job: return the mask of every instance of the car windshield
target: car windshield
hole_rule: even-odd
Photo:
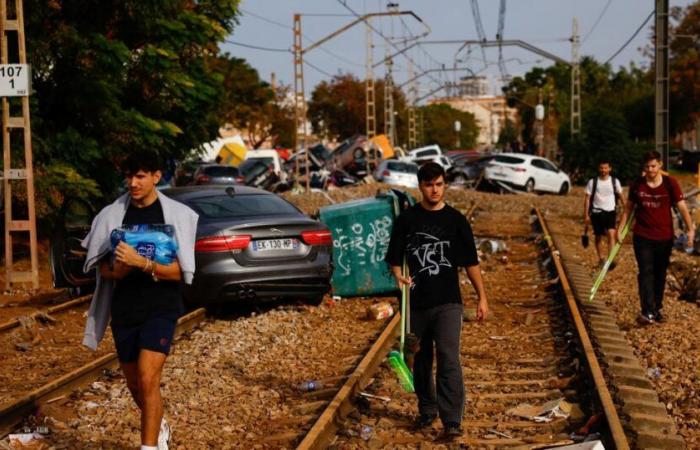
[[[525,160],[521,158],[509,156],[501,155],[497,156],[492,160],[495,162],[507,164],[520,164],[524,162]]]
[[[255,194],[230,196],[226,194],[208,196],[189,199],[185,202],[201,215],[207,218],[216,219],[250,217],[258,216],[277,215],[299,214],[299,210],[288,202],[278,196],[271,194]]]
[[[238,169],[234,167],[224,166],[209,166],[204,169],[204,173],[212,177],[236,177],[238,174]]]
[[[408,173],[417,174],[418,168],[416,165],[399,162],[387,162],[387,170]]]

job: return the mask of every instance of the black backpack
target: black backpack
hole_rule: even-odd
[[[592,179],[593,181],[592,191],[589,200],[589,206],[588,211],[590,216],[592,214],[593,208],[594,197],[597,189],[598,178],[597,176]],[[617,206],[620,201],[620,194],[617,192],[616,187],[620,182],[614,177],[610,177],[612,178],[614,197],[615,195],[615,205]]]

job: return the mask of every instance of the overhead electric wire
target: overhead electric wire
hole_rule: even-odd
[[[336,75],[331,74],[311,63],[307,60],[304,60],[304,64],[308,65],[310,67],[318,72],[327,76],[330,78],[332,78]]]
[[[596,28],[600,22],[607,11],[612,2],[612,0],[607,0],[607,2],[603,9],[601,11],[590,30],[587,33],[583,38],[581,42],[581,44],[583,44],[593,32]]]
[[[392,42],[385,34],[381,32],[374,26],[370,22],[365,19],[363,21],[372,31],[378,35],[393,48],[398,51],[402,50],[399,46]],[[337,0],[339,3],[352,13],[355,17],[360,18],[362,17],[347,4],[345,0]],[[425,71],[425,69],[409,56],[402,52],[403,57],[411,61],[417,69],[421,71]],[[440,82],[433,77],[429,76],[434,82],[438,83]]]
[[[479,9],[478,0],[471,0],[471,7],[477,33],[479,41],[486,41],[486,37],[481,18]],[[484,61],[486,58],[485,50],[482,44],[480,47]]]
[[[292,51],[289,49],[275,48],[265,47],[239,42],[228,40],[224,40],[225,43],[257,50],[272,52],[283,52],[288,53]]]
[[[634,33],[611,57],[606,60],[604,64],[608,64],[620,53],[626,48],[639,33],[653,16],[654,16],[655,12],[653,9],[651,12]]]
[[[273,20],[261,15],[252,12],[244,9],[240,9],[240,11],[247,15],[251,16],[268,23],[289,30],[293,31],[293,27],[289,25]],[[343,57],[320,45],[319,49],[330,56],[346,64],[352,65],[358,67],[364,67],[364,65],[356,63],[356,62]],[[308,42],[313,43],[314,41],[306,35],[302,34],[302,37]],[[336,16],[341,16],[346,17],[351,15],[346,14],[344,15],[339,14]],[[309,16],[318,16],[313,14],[303,14]]]

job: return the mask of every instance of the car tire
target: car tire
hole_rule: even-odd
[[[529,178],[526,183],[524,187],[526,192],[529,193],[534,193],[535,191],[535,183],[534,179],[530,178]]]
[[[324,294],[320,296],[303,299],[303,303],[310,306],[320,306],[323,301],[324,297]]]
[[[570,188],[568,183],[567,182],[563,182],[559,190],[559,195],[561,195],[563,196],[568,194]]]
[[[358,148],[353,151],[353,158],[356,160],[360,159],[364,156],[364,152],[363,149],[359,148]]]

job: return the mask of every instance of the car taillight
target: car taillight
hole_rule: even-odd
[[[202,252],[215,252],[245,249],[249,244],[251,240],[252,235],[237,235],[235,236],[214,236],[198,239],[195,244],[195,251]]]
[[[390,176],[390,171],[388,170],[384,170],[382,174],[383,177],[387,177]]]
[[[196,180],[196,184],[204,184],[210,181],[211,179],[209,176],[205,175],[199,175]]]
[[[301,233],[301,237],[304,242],[308,245],[316,246],[317,245],[332,245],[332,236],[330,230],[315,230],[313,231],[305,231]]]
[[[511,171],[512,170],[516,172],[525,172],[526,170],[525,168],[519,167],[511,167]]]

